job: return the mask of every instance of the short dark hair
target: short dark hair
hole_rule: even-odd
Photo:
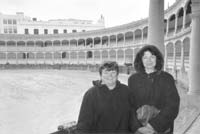
[[[164,62],[163,56],[159,49],[156,46],[147,44],[148,45],[146,45],[140,49],[136,55],[134,62],[134,67],[137,73],[138,72],[145,72],[144,66],[142,60],[142,58],[144,54],[144,52],[148,51],[152,53],[151,54],[156,56],[156,64],[155,69],[158,71],[162,70]]]
[[[112,61],[104,61],[99,68],[99,74],[102,75],[102,70],[105,69],[108,71],[110,71],[114,70],[118,73],[116,74],[119,74],[119,67],[117,63],[118,62]]]

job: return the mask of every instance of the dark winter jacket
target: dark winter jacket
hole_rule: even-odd
[[[133,98],[134,98],[135,107],[138,108],[144,105],[148,105],[156,107],[160,111],[158,115],[150,120],[149,122],[154,129],[158,132],[163,132],[169,129],[172,133],[173,131],[173,127],[175,118],[176,118],[179,111],[179,107],[180,99],[177,89],[175,85],[175,82],[173,78],[169,73],[162,71],[158,71],[153,73],[148,74],[144,73],[136,73],[130,76],[128,80],[128,85],[130,89],[133,93],[134,94]]]
[[[109,90],[106,85],[102,85],[100,81],[97,81],[93,82],[94,86],[87,91],[84,96],[83,99],[79,115],[77,126],[77,132],[105,133],[110,133],[110,132],[114,133],[121,132],[126,133],[130,132],[134,132],[141,126],[138,121],[137,123],[136,115],[130,105],[131,100],[130,99],[130,91],[126,85],[122,84],[118,81],[116,86],[113,90]]]

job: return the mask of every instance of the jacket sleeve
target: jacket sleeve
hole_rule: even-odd
[[[171,75],[167,75],[169,76],[165,81],[165,86],[164,93],[165,91],[164,100],[164,105],[162,109],[161,109],[159,114],[154,118],[149,121],[149,122],[154,129],[158,132],[163,132],[172,126],[176,117],[177,117],[179,111],[180,99],[175,83],[175,82],[172,76]]]
[[[91,92],[89,92],[90,90],[86,92],[83,98],[81,106],[79,115],[77,125],[77,132],[89,132],[92,128],[94,117],[93,119],[94,115],[93,117],[94,113],[94,107],[93,103],[94,101],[92,97]]]
[[[129,123],[129,127],[132,133],[133,131],[135,133],[138,129],[138,128],[142,127],[142,125],[137,118],[136,112],[134,107],[132,107],[130,112],[130,116],[129,120],[130,118]]]
[[[130,118],[129,122],[131,131],[134,132],[135,132],[139,129],[138,128],[142,127],[142,125],[137,118],[136,107],[134,94],[132,90],[133,90],[132,87],[133,89],[131,79],[130,77],[128,80],[128,85],[130,93],[129,94],[129,100],[131,107]]]

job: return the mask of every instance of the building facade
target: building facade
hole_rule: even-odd
[[[8,15],[0,13],[0,33],[3,34],[37,34],[62,34],[78,32],[84,32],[86,31],[100,29],[105,28],[104,18],[102,15],[97,22],[95,22],[91,20],[87,20],[69,19],[62,19],[43,21],[38,21],[37,18],[33,18],[25,16],[23,12],[17,12],[16,15]]]

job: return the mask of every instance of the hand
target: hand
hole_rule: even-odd
[[[154,130],[148,127],[141,127],[138,129],[138,133],[139,132],[142,134],[154,134]]]
[[[148,123],[147,123],[146,127],[153,130],[155,132],[154,128]]]

